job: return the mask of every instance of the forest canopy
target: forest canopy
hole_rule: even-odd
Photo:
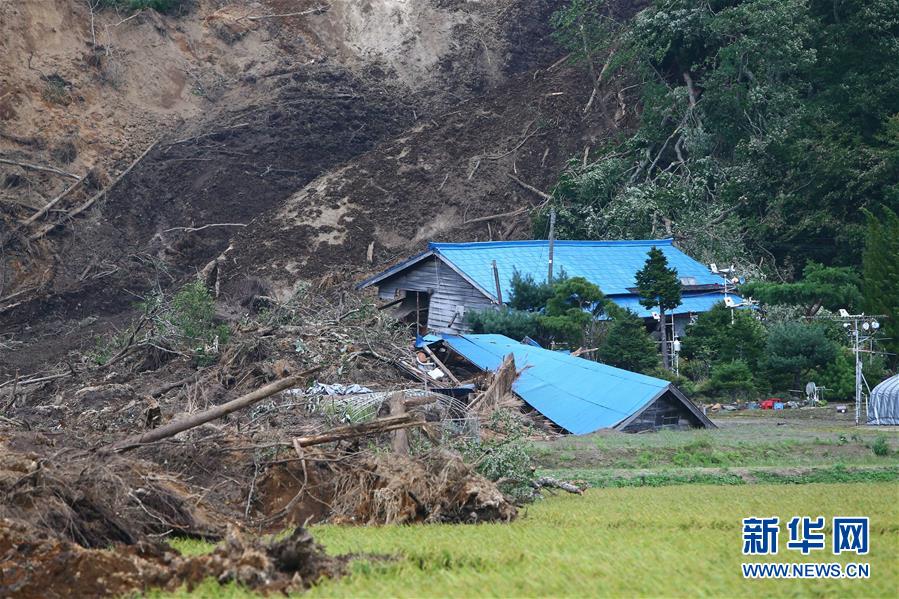
[[[639,122],[629,133],[592,152],[587,160],[573,160],[553,192],[561,238],[648,238],[672,236],[695,257],[712,261],[728,257],[744,265],[758,265],[763,273],[791,280],[811,261],[828,266],[861,266],[867,210],[899,209],[899,0],[654,0],[631,21],[618,21],[604,0],[572,0],[552,17],[557,39],[591,72],[599,90],[614,80],[619,89],[629,88],[627,102],[638,105]]]

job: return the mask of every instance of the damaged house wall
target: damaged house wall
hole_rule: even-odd
[[[436,256],[431,256],[379,283],[378,292],[380,298],[388,300],[406,297],[398,307],[398,316],[404,317],[413,312],[419,307],[427,309],[426,317],[419,321],[432,331],[458,333],[470,330],[465,321],[465,310],[482,309],[493,305],[492,301]],[[417,307],[415,292],[427,294],[427,306],[420,297]]]

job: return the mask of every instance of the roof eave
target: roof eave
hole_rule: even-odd
[[[433,250],[430,249],[399,263],[380,273],[362,281],[355,286],[356,290],[360,290],[376,284],[399,273],[404,270],[435,254]]]
[[[431,244],[432,248],[430,251],[467,282],[493,302],[498,302],[497,296],[484,288],[462,270],[450,261],[447,257],[440,253],[439,248],[433,247],[435,244]]]

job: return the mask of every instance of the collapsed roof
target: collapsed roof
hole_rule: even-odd
[[[574,434],[585,434],[607,428],[630,432],[663,428],[715,428],[714,424],[679,390],[670,382],[617,368],[560,352],[520,343],[502,335],[492,334],[471,334],[467,335],[441,335],[440,339],[451,349],[482,370],[497,371],[506,355],[513,354],[519,374],[511,389],[524,401],[556,425]]]

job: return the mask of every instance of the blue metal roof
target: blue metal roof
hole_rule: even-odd
[[[506,355],[513,353],[517,370],[521,371],[512,389],[526,402],[557,425],[575,434],[587,434],[603,428],[611,428],[625,420],[665,392],[670,386],[669,382],[554,351],[520,343],[502,335],[485,334],[481,335],[443,335],[444,342],[479,368],[494,371],[498,369]]]
[[[710,311],[715,304],[723,302],[725,295],[720,292],[706,292],[708,293],[682,294],[681,304],[668,314],[676,314],[699,313]],[[629,309],[641,318],[651,318],[653,310],[647,309],[640,304],[638,296],[634,295],[616,296],[608,298],[621,307]],[[742,298],[732,293],[727,294],[737,303],[743,302]]]
[[[554,273],[560,273],[563,269],[569,277],[582,277],[595,284],[607,295],[631,294],[628,289],[636,286],[634,276],[645,264],[648,251],[654,246],[662,250],[670,266],[677,270],[679,277],[693,277],[698,285],[720,285],[723,281],[705,266],[674,247],[671,239],[654,240],[612,241],[556,241],[554,247]],[[469,277],[495,300],[495,286],[492,264],[496,260],[503,298],[510,297],[511,287],[510,283],[514,270],[533,277],[536,282],[546,280],[548,265],[548,240],[531,240],[525,241],[461,243],[429,243],[429,249]]]

